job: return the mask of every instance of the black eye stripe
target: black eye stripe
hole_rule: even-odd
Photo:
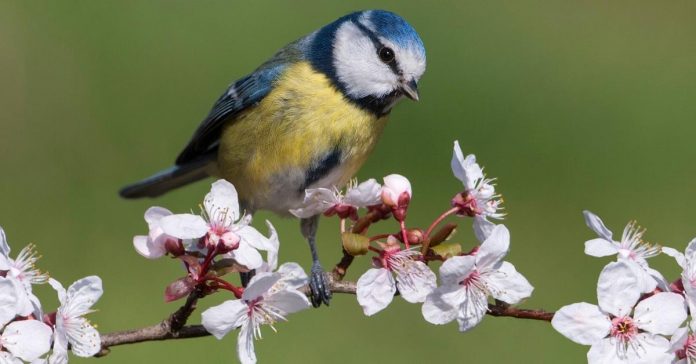
[[[360,22],[357,21],[353,23],[370,39],[374,46],[376,50],[376,54],[379,56],[380,51],[384,48],[389,48],[381,42],[375,33]],[[386,63],[395,75],[401,76],[401,71],[398,66],[398,63],[395,56],[390,62]]]

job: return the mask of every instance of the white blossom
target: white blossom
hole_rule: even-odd
[[[381,203],[381,186],[373,178],[359,184],[355,180],[351,181],[347,187],[345,195],[342,194],[340,190],[335,187],[331,189],[324,188],[308,189],[305,192],[305,197],[303,203],[303,207],[289,211],[298,218],[306,218],[323,213],[329,216],[336,214],[343,218],[350,218],[355,220],[357,217],[357,209],[379,204]]]
[[[465,215],[473,217],[474,221],[473,225],[475,234],[479,241],[484,241],[490,234],[496,225],[487,218],[502,219],[504,215],[501,210],[502,198],[495,192],[494,179],[484,178],[483,170],[476,161],[475,155],[471,154],[464,157],[458,142],[459,141],[455,141],[451,166],[454,176],[463,183],[465,189],[463,193],[457,195],[452,202],[454,206],[459,207],[461,215]]]
[[[4,277],[15,282],[17,295],[17,316],[27,316],[31,314],[41,316],[41,306],[39,301],[32,291],[32,285],[46,283],[48,279],[48,275],[39,271],[35,265],[36,261],[40,258],[34,249],[34,245],[30,244],[21,250],[16,259],[9,258],[9,255],[11,250],[7,242],[5,232],[0,227],[0,271],[5,272]]]
[[[447,259],[440,268],[440,278],[442,285],[428,295],[422,307],[423,316],[429,322],[435,324],[445,324],[457,319],[460,331],[466,331],[477,325],[482,319],[488,308],[488,297],[491,296],[497,299],[514,305],[532,294],[533,288],[523,276],[517,272],[512,264],[503,260],[508,251],[510,239],[509,232],[504,225],[497,225],[486,240],[482,244],[474,256],[457,256]]]
[[[20,359],[24,361],[30,362],[35,360],[49,351],[51,344],[52,331],[50,327],[42,322],[37,320],[23,320],[21,321],[15,321],[5,326],[0,337],[0,346],[4,349],[8,351],[10,355],[5,354],[1,359],[5,359],[10,363],[18,362],[14,359]]]
[[[417,260],[420,256],[419,252],[412,249],[401,250],[400,245],[393,236],[389,236],[387,244],[383,244],[384,249],[379,258],[375,258],[374,262],[375,268],[370,269],[358,279],[356,293],[358,302],[362,307],[365,315],[370,316],[386,308],[391,302],[397,289],[402,297],[410,303],[424,302],[427,295],[431,293],[436,286],[436,276],[424,262]]]
[[[187,250],[194,250],[199,249],[199,239],[205,237],[205,247],[209,249],[222,248],[228,251],[227,256],[250,269],[255,269],[261,266],[263,262],[262,257],[258,250],[270,251],[274,249],[268,238],[265,237],[250,225],[251,221],[251,215],[241,214],[236,190],[232,184],[222,179],[213,183],[211,190],[206,196],[204,202],[204,217],[191,214],[178,214],[162,217],[159,221],[160,226],[165,234],[184,240]]]
[[[202,323],[206,330],[219,339],[235,328],[240,328],[237,344],[237,348],[239,359],[243,364],[256,363],[256,357],[254,349],[254,339],[261,337],[260,325],[269,325],[275,330],[273,326],[277,321],[285,321],[287,315],[310,307],[309,301],[305,295],[294,288],[286,280],[281,286],[277,285],[283,277],[283,273],[260,272],[252,279],[244,290],[241,299],[226,301],[219,305],[208,309],[202,313]]]
[[[668,353],[671,343],[662,335],[672,335],[687,317],[683,296],[669,292],[662,292],[638,302],[641,295],[640,279],[635,275],[635,271],[626,261],[612,262],[604,268],[599,277],[597,291],[599,306],[583,302],[564,306],[553,317],[552,326],[559,332],[574,342],[591,347],[587,355],[589,364],[602,363],[669,363],[673,357]]]
[[[165,244],[170,239],[177,239],[173,237],[165,234],[160,224],[160,222],[164,217],[174,215],[168,210],[161,207],[151,207],[145,212],[144,217],[149,227],[149,234],[144,236],[143,235],[135,236],[133,240],[133,244],[137,252],[147,259],[155,259],[165,255],[167,251]]]
[[[56,313],[54,342],[53,351],[49,359],[49,364],[63,364],[68,362],[67,351],[70,344],[73,354],[82,357],[92,357],[101,349],[101,340],[98,331],[83,316],[94,311],[91,308],[101,296],[103,292],[101,279],[96,276],[89,276],[74,282],[66,291],[60,282],[50,278],[49,284],[56,290],[61,305]]]
[[[383,178],[383,184],[381,192],[381,197],[384,204],[394,208],[399,207],[403,207],[404,203],[407,205],[412,196],[412,190],[410,182],[406,177],[396,174],[392,174]]]
[[[585,219],[586,225],[598,235],[598,238],[589,240],[585,242],[585,253],[590,256],[601,257],[613,255],[617,255],[617,259],[627,261],[630,267],[634,270],[639,282],[639,286],[642,292],[646,293],[652,291],[659,285],[662,290],[667,290],[667,282],[659,272],[649,267],[646,259],[658,255],[661,251],[659,246],[650,245],[642,240],[645,230],[637,226],[635,222],[629,222],[624,230],[620,241],[613,240],[613,233],[606,227],[601,219],[596,215],[589,211],[583,211]]]

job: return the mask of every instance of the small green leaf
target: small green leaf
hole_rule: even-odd
[[[369,244],[369,238],[363,235],[346,232],[342,234],[342,240],[343,246],[346,252],[353,256],[362,255],[366,254],[368,250]]]
[[[438,255],[444,258],[446,258],[459,255],[462,251],[462,247],[459,243],[447,242],[446,243],[442,243],[432,248],[433,251]]]

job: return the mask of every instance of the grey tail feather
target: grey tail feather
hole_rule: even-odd
[[[145,179],[122,188],[119,192],[120,196],[124,198],[131,199],[146,197],[157,197],[169,191],[205,178],[209,176],[206,167],[214,161],[207,158],[203,158],[183,165],[177,165],[157,173]]]

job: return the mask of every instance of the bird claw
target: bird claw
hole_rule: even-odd
[[[312,266],[309,285],[310,289],[310,299],[312,304],[315,308],[320,306],[323,303],[328,306],[332,296],[329,281],[322,267],[318,262],[314,262]]]

